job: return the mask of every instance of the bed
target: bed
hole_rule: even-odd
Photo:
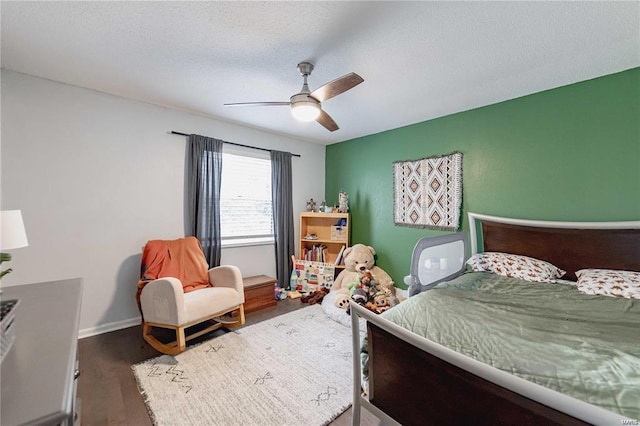
[[[360,409],[364,407],[389,424],[415,424],[636,424],[640,416],[640,329],[640,300],[586,295],[575,288],[576,272],[586,268],[640,271],[640,222],[558,222],[522,220],[469,213],[471,253],[496,252],[527,256],[548,262],[567,272],[552,283],[529,282],[482,272],[466,273],[465,257],[467,240],[465,234],[449,235],[418,242],[412,258],[411,275],[411,298],[381,315],[376,315],[352,303],[354,370],[353,425],[360,424]],[[606,340],[608,346],[596,351],[605,368],[581,365],[583,354],[593,342]],[[567,360],[545,358],[561,347],[575,360],[575,378],[564,371]],[[357,332],[361,319],[367,320],[367,337],[363,345]],[[417,312],[431,312],[427,325],[417,326]],[[458,334],[468,328],[474,342],[456,342]],[[362,393],[363,365],[360,359],[366,359],[367,393]],[[485,345],[503,354],[502,358],[493,353],[479,355]],[[520,298],[517,304],[506,298],[507,293]],[[441,256],[434,258],[429,250],[440,250]],[[517,341],[502,340],[515,336]],[[525,313],[535,319],[524,319]]]

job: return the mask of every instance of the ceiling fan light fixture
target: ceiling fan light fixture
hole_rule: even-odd
[[[297,120],[307,122],[314,121],[320,114],[320,107],[317,102],[307,101],[299,101],[291,104],[291,110],[292,114]]]
[[[310,62],[302,62],[298,64],[298,70],[303,78],[303,85],[299,92],[290,97],[289,102],[251,102],[224,104],[225,107],[248,106],[290,106],[292,114],[296,120],[305,122],[316,121],[330,132],[340,129],[335,122],[321,107],[323,102],[336,96],[356,86],[364,81],[360,76],[352,72],[329,82],[311,92],[307,83],[307,79],[311,73],[314,67]]]

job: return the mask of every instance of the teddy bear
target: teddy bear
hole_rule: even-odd
[[[381,268],[375,265],[375,248],[361,244],[356,244],[344,250],[344,260],[345,268],[337,276],[330,290],[343,292],[349,296],[358,284],[363,273],[368,270],[375,279],[379,288],[388,288],[395,296],[395,289],[393,281],[389,275]],[[339,303],[336,299],[336,307]]]
[[[349,304],[350,298],[346,293],[341,293],[336,296],[335,302],[335,306],[342,309],[346,310],[349,308]]]

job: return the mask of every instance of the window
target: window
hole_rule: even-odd
[[[274,239],[272,211],[271,176],[271,163],[269,155],[245,151],[225,146],[223,150],[221,186],[220,214],[221,224],[221,238],[223,246],[264,243],[272,243]]]

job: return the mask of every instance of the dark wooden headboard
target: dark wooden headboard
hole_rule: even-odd
[[[640,222],[601,222],[602,229],[598,229],[598,224],[591,222],[584,222],[582,228],[578,222],[566,222],[567,227],[558,226],[563,222],[547,222],[554,227],[545,227],[543,221],[529,221],[536,226],[499,222],[488,219],[481,219],[483,250],[509,253],[528,256],[549,262],[567,272],[563,279],[576,280],[575,272],[580,269],[587,268],[619,269],[624,270],[640,271]],[[621,228],[609,226],[613,223],[618,224]]]

